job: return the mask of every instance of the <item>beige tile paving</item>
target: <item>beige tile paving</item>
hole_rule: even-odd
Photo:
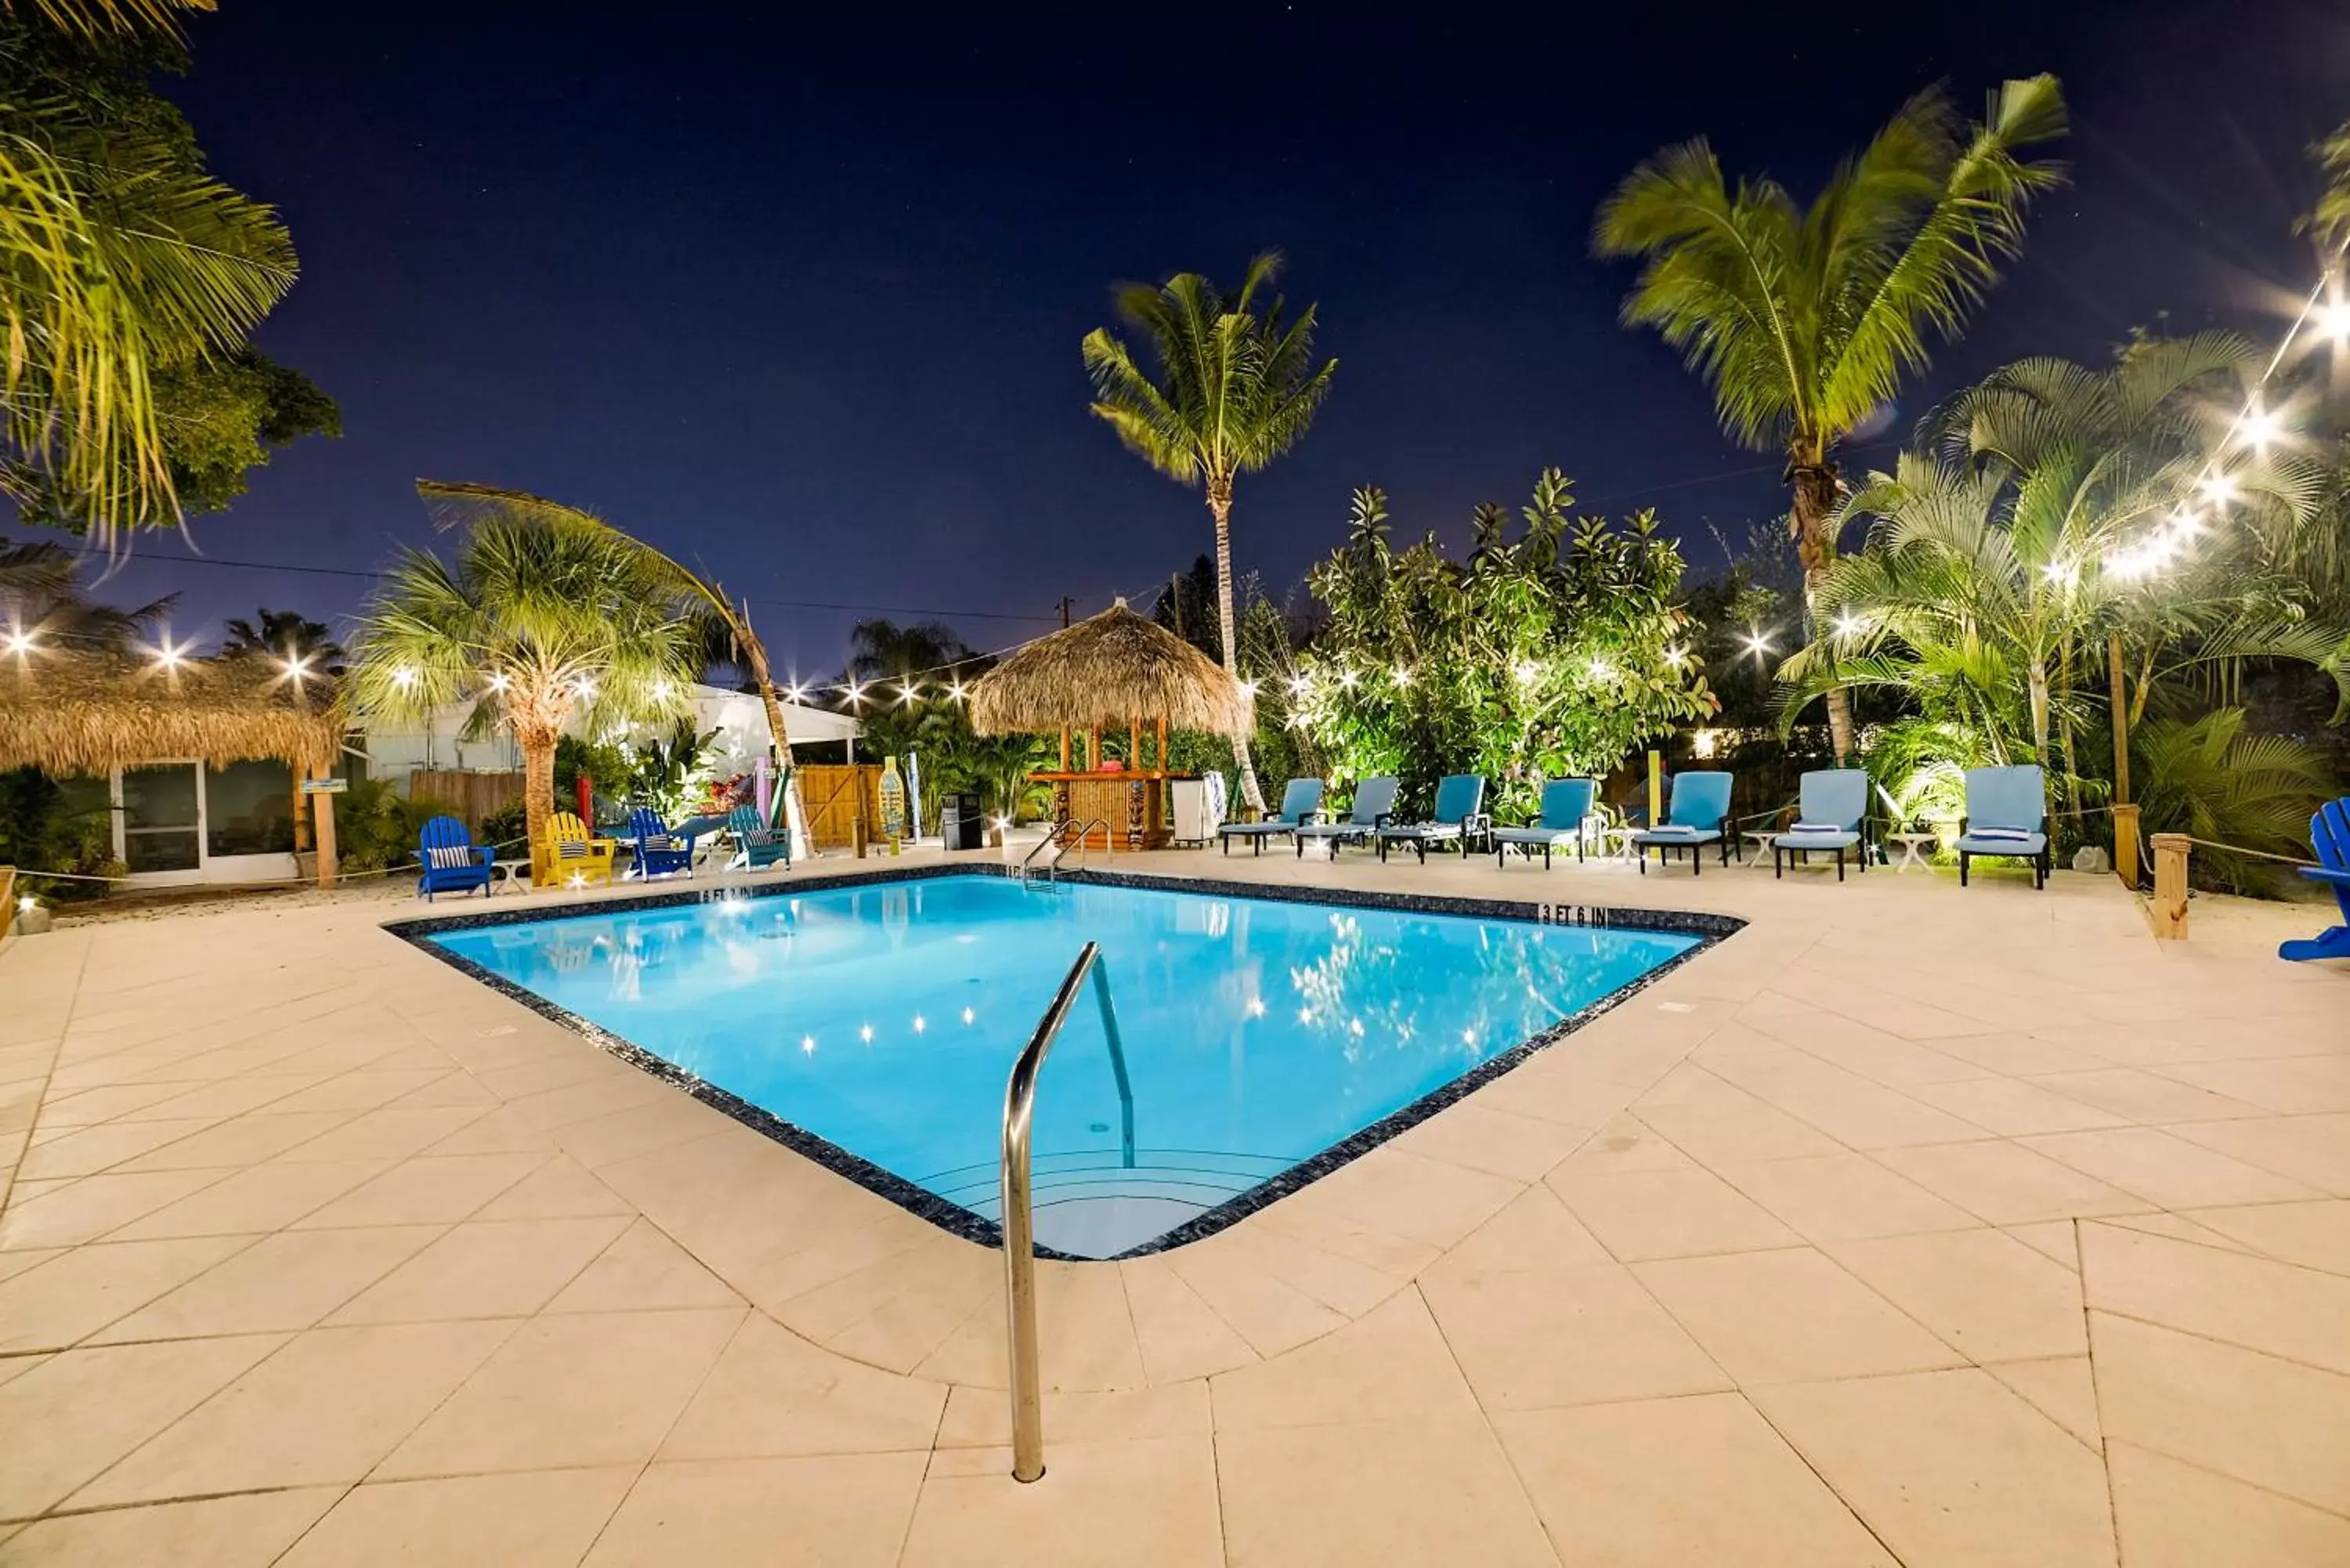
[[[1845,1504],[1742,1397],[1719,1394],[1498,1416],[1494,1427],[1543,1519],[1561,1562],[1572,1568],[1646,1568],[1658,1563],[1738,1563],[1756,1568],[1897,1568],[1893,1558]]]
[[[2269,957],[2296,915],[2207,898],[2187,947],[2157,947],[2131,901],[2092,877],[1951,889],[1937,878],[1633,877],[1563,868],[1538,882],[1544,897],[1719,909],[1751,919],[1741,935],[1413,1132],[1210,1241],[1126,1263],[1043,1268],[1048,1476],[1030,1488],[1009,1480],[999,1257],[930,1228],[374,930],[399,898],[362,898],[69,929],[0,951],[0,1167],[27,1152],[0,1199],[0,1563],[1100,1563],[1109,1541],[1140,1562],[1226,1563],[2113,1564],[2116,1520],[2126,1564],[2333,1564],[2350,1507],[2350,1037],[2340,1025],[2348,978]],[[1151,868],[1526,898],[1538,883],[1525,867],[1231,861],[1175,855]]]

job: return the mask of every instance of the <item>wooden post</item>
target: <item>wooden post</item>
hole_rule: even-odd
[[[308,815],[304,810],[305,800],[302,785],[308,774],[307,766],[289,760],[289,770],[292,775],[291,784],[294,851],[298,854],[310,848]]]
[[[315,815],[315,838],[317,862],[317,883],[320,889],[332,890],[337,885],[337,839],[334,809],[335,794],[321,792],[310,795]]]
[[[1129,742],[1127,766],[1129,773],[1141,771],[1140,740],[1140,722],[1139,715],[1129,714]]]
[[[1065,723],[1060,730],[1059,772],[1072,772],[1072,742],[1071,727]]]
[[[1154,766],[1162,773],[1169,770],[1167,733],[1167,722],[1163,714],[1156,719],[1156,736]]]
[[[1099,772],[1101,757],[1101,726],[1096,723],[1089,732],[1087,766],[1088,772]]]
[[[2153,932],[2158,939],[2186,940],[2189,927],[2189,858],[2192,841],[2189,836],[2177,834],[2155,834],[2150,839],[2155,857],[2155,888],[2152,898]]]
[[[0,939],[5,938],[13,924],[16,912],[15,884],[17,873],[13,866],[0,866]]]
[[[2108,649],[2109,691],[2114,751],[2115,782],[2115,801],[2117,805],[2130,802],[2127,708],[2121,635],[2116,631],[2110,636]]]
[[[1648,826],[1653,828],[1661,823],[1663,810],[1663,797],[1660,753],[1651,749],[1648,753]]]
[[[2125,886],[2135,890],[2140,887],[2139,846],[2140,837],[2140,806],[2129,804],[2118,804],[2113,808],[2115,871]]]

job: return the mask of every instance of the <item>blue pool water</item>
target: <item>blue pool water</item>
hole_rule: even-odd
[[[1090,993],[1073,1011],[1040,1080],[1034,1135],[1038,1240],[1079,1256],[1107,1256],[1146,1241],[1397,1111],[1699,944],[1700,937],[1099,886],[1028,889],[1003,877],[955,876],[433,932],[428,940],[808,1132],[980,1215],[994,1218],[1001,1112],[1005,1076],[1086,940],[1100,942],[1131,1086],[1133,1154],[1103,1025]]]

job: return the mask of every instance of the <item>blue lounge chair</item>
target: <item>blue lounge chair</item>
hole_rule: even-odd
[[[2350,796],[2323,805],[2311,821],[2311,836],[2320,866],[2302,868],[2301,876],[2328,884],[2334,892],[2345,923],[2330,928],[2316,938],[2289,940],[2280,945],[2279,956],[2285,960],[2350,959]]]
[[[1430,819],[1421,823],[1399,825],[1390,823],[1375,828],[1374,836],[1382,863],[1390,843],[1410,845],[1423,866],[1430,845],[1459,841],[1465,859],[1471,840],[1481,841],[1491,825],[1483,811],[1484,778],[1478,775],[1446,775],[1440,782]]]
[[[752,870],[766,869],[779,863],[787,869],[790,865],[790,845],[788,829],[764,825],[754,805],[738,805],[730,815],[727,826],[738,846],[734,858]]]
[[[1261,855],[1263,845],[1268,838],[1294,835],[1297,827],[1318,815],[1323,794],[1323,783],[1318,779],[1297,778],[1287,781],[1276,816],[1254,823],[1233,823],[1222,825],[1217,833],[1228,856],[1231,840],[1236,836],[1252,840],[1254,853]]]
[[[1966,813],[1955,846],[1959,857],[1961,887],[1968,885],[1970,857],[1981,857],[2024,858],[2032,864],[2035,889],[2043,888],[2050,869],[2049,840],[2046,835],[2044,781],[2042,767],[2033,764],[1969,769],[1964,774]]]
[[[1346,821],[1301,823],[1293,833],[1298,857],[1302,858],[1305,843],[1309,839],[1329,842],[1334,857],[1339,845],[1369,839],[1390,820],[1399,782],[1394,777],[1375,777],[1360,781],[1356,788],[1351,809]]]
[[[1592,779],[1561,779],[1548,781],[1543,785],[1539,820],[1533,826],[1492,828],[1488,832],[1497,856],[1497,867],[1503,864],[1508,848],[1516,845],[1528,858],[1538,846],[1543,854],[1545,869],[1550,868],[1553,849],[1573,841],[1580,863],[1585,857],[1582,825],[1592,814],[1599,782]]]
[[[682,872],[690,877],[693,868],[694,836],[690,832],[674,834],[650,807],[638,807],[629,817],[629,834],[634,842],[635,858],[629,877],[647,878]]]
[[[1782,877],[1787,858],[1802,854],[1806,863],[1811,853],[1835,853],[1838,881],[1845,880],[1845,851],[1856,847],[1861,869],[1866,871],[1868,849],[1866,822],[1870,781],[1861,769],[1809,770],[1800,776],[1798,819],[1773,840],[1774,878]]]
[[[439,891],[467,892],[478,888],[486,898],[491,896],[495,858],[494,847],[473,845],[464,823],[456,818],[442,815],[423,824],[420,837],[419,859],[421,869],[417,891],[430,902]]]
[[[1659,850],[1660,867],[1672,849],[1689,849],[1694,875],[1701,875],[1701,856],[1696,851],[1706,843],[1718,844],[1722,865],[1729,861],[1728,823],[1733,774],[1724,771],[1691,771],[1675,774],[1664,824],[1636,832],[1631,838],[1638,852],[1640,871],[1645,874],[1647,850],[1653,847]]]

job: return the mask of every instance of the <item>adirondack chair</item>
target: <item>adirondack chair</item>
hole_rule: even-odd
[[[2301,875],[2332,887],[2345,921],[2311,939],[2289,940],[2280,945],[2280,958],[2298,961],[2325,959],[2350,959],[2350,796],[2323,805],[2312,820],[2311,834],[2320,866],[2302,868]]]
[[[629,877],[647,878],[681,873],[691,877],[694,867],[694,836],[691,833],[673,833],[652,808],[639,807],[631,814],[629,829],[635,845],[635,863]]]
[[[440,891],[467,892],[478,888],[487,898],[492,893],[495,857],[494,848],[473,846],[465,825],[457,818],[442,815],[425,823],[420,834],[419,859],[421,869],[418,883],[418,893],[431,902]]]
[[[586,884],[609,884],[613,878],[615,840],[597,837],[575,813],[556,812],[549,817],[545,833],[532,846],[533,883],[541,887],[569,884],[575,876]]]
[[[747,805],[735,807],[728,818],[728,829],[737,842],[737,853],[728,867],[740,863],[754,870],[764,869],[779,864],[787,869],[790,865],[789,832],[786,828],[768,826],[761,821],[756,808]]]

